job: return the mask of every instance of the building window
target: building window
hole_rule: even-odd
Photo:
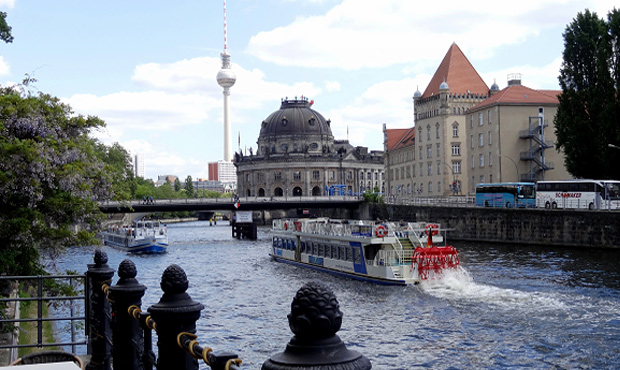
[[[427,140],[429,140],[430,142],[431,138],[431,133],[430,129],[431,129],[430,125],[427,125]]]
[[[442,182],[440,180],[437,184],[437,192],[440,193],[441,193],[442,189],[442,184],[441,186]]]
[[[458,125],[456,124],[454,124],[452,128],[452,134],[454,138],[458,137]]]
[[[492,132],[490,131],[488,131],[488,145],[492,145]]]
[[[299,171],[295,171],[293,174],[294,181],[295,180],[301,180],[301,172]]]
[[[246,174],[246,182],[250,182],[251,176],[250,174]]]
[[[454,161],[456,162],[452,162],[452,169],[454,174],[460,174],[461,172],[461,164],[462,163]]]
[[[348,180],[352,180],[353,178],[353,173],[352,171],[348,171],[347,178]]]
[[[419,142],[422,142],[423,132],[423,130],[420,126],[419,131]]]
[[[489,152],[489,157],[488,162],[490,168],[493,164],[492,156],[492,152]]]
[[[281,171],[275,171],[274,174],[274,180],[276,181],[280,181],[282,176],[281,175]]]
[[[474,155],[471,155],[471,168],[474,169],[475,167],[475,160]]]
[[[320,171],[318,170],[313,170],[312,174],[312,178],[315,180],[320,180]]]
[[[481,148],[484,144],[484,136],[481,132],[479,135],[479,145]]]
[[[262,173],[258,173],[258,181],[260,182],[264,182],[265,180],[265,174],[261,172]]]
[[[452,144],[452,155],[455,156],[460,156],[460,144]]]
[[[437,157],[441,158],[441,154],[440,143],[437,143],[436,146],[436,153]]]
[[[483,125],[483,114],[484,113],[480,112],[478,114],[478,125],[481,126]]]
[[[479,167],[482,168],[484,167],[484,154],[480,154],[479,159]]]
[[[421,178],[423,175],[423,165],[421,162],[419,166],[419,172]]]
[[[474,114],[470,115],[470,127],[473,128],[473,115]]]
[[[484,179],[485,178],[484,175],[481,175],[480,178],[480,183],[484,183],[485,182]]]
[[[427,158],[432,158],[432,145],[427,145]]]
[[[423,149],[421,146],[419,149],[419,159],[423,159]]]
[[[440,137],[440,128],[438,122],[436,125],[436,139],[439,139]]]
[[[471,136],[470,134],[471,144],[471,145],[472,150],[475,146],[474,138],[473,133]]]
[[[329,178],[330,180],[334,180],[335,178],[335,171],[331,170],[329,172]]]
[[[490,110],[488,110],[488,124],[491,124],[492,122],[492,111]]]
[[[433,184],[434,183],[430,182],[428,184],[428,192],[431,193],[433,192]]]
[[[436,166],[437,171],[437,175],[441,175],[441,161],[437,161],[437,168]]]
[[[430,161],[427,165],[427,173],[430,177],[432,174],[432,164]]]

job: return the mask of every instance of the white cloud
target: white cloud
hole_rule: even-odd
[[[324,83],[326,91],[330,92],[339,91],[341,90],[341,86],[339,82],[335,81],[325,81]]]
[[[15,1],[17,0],[0,0],[0,7],[5,7],[11,9],[13,9],[15,5]]]
[[[499,70],[481,74],[481,76],[489,86],[495,81],[501,89],[507,87],[507,75],[517,73],[521,74],[523,85],[534,89],[542,89],[559,90],[560,88],[558,80],[559,72],[563,58],[559,57],[544,66],[523,65],[519,66],[513,66],[508,69]]]
[[[4,60],[3,56],[0,55],[0,76],[9,75],[10,73],[10,69],[8,63]]]
[[[443,1],[439,7],[435,3],[393,0],[378,1],[372,0],[345,0],[322,16],[298,18],[286,26],[258,33],[250,39],[246,52],[262,60],[280,65],[323,68],[356,69],[367,67],[384,67],[396,64],[436,63],[445,53],[446,46],[456,41],[471,59],[492,58],[497,47],[518,44],[528,38],[555,27],[564,27],[575,15],[589,5],[595,5],[603,9],[612,9],[612,1],[588,2],[573,0],[521,1],[517,6],[508,6],[502,2],[488,0],[469,2],[453,0]]]

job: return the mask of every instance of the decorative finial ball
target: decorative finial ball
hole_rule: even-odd
[[[102,250],[101,249],[97,249],[95,252],[94,261],[96,265],[102,265],[107,263],[108,261],[108,257],[106,253]]]
[[[326,286],[319,282],[309,282],[299,289],[291,305],[291,312],[288,316],[289,324],[291,330],[297,337],[304,338],[326,338],[334,335],[341,328],[343,314],[339,309],[339,304],[333,292]]]
[[[164,293],[170,294],[185,293],[188,287],[188,280],[185,271],[179,266],[175,264],[171,264],[163,273],[160,285]]]
[[[134,278],[135,278],[137,274],[137,270],[135,265],[131,260],[127,259],[124,259],[119,266],[118,274],[121,279]]]

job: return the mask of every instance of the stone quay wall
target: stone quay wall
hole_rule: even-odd
[[[441,223],[442,228],[452,229],[448,234],[448,240],[508,243],[531,245],[562,246],[569,247],[620,248],[620,212],[612,211],[521,209],[488,208],[474,207],[411,206],[384,204],[365,204],[360,207],[358,218],[367,219],[383,219],[411,221],[424,221]]]

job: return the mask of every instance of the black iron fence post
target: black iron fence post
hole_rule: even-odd
[[[114,270],[107,265],[108,259],[107,254],[100,250],[96,250],[94,258],[94,264],[88,264],[88,269],[86,273],[86,282],[90,296],[88,309],[89,325],[88,331],[89,339],[89,354],[91,354],[90,362],[86,367],[87,370],[111,370],[110,357],[111,345],[110,310],[110,306],[105,293],[102,287],[111,285],[111,280],[114,274]]]
[[[115,370],[143,370],[143,365],[142,360],[144,352],[144,333],[140,325],[140,322],[129,313],[129,308],[133,306],[141,308],[141,300],[147,288],[135,279],[137,273],[135,264],[130,260],[126,259],[120,263],[118,271],[119,280],[116,285],[109,287],[109,298],[112,308],[112,317],[113,345],[112,352]]]
[[[160,285],[164,293],[159,302],[149,307],[149,311],[155,323],[158,339],[158,353],[157,366],[158,370],[198,370],[198,361],[180,346],[180,334],[185,333],[195,334],[196,330],[196,322],[200,316],[200,311],[205,307],[200,303],[192,300],[186,292],[188,285],[187,277],[183,269],[177,265],[172,264],[163,273]]]
[[[288,344],[285,351],[274,355],[262,364],[262,370],[296,370],[300,369],[327,370],[370,370],[372,366],[368,358],[355,351],[348,350],[336,332],[340,329],[342,321],[342,313],[339,309],[339,303],[331,290],[319,282],[309,282],[299,289],[291,305],[291,312],[288,316],[290,329],[295,334]]]

